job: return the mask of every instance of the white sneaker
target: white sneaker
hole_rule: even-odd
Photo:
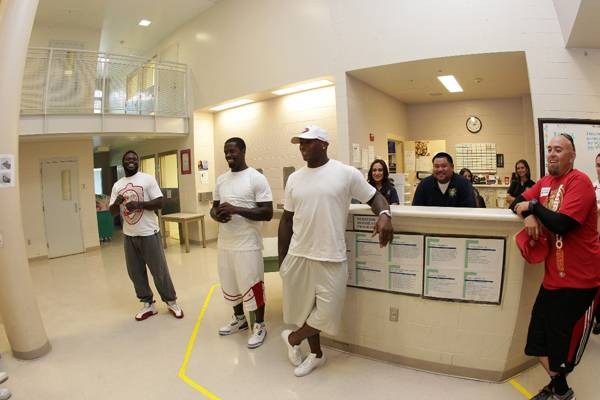
[[[248,330],[248,323],[245,317],[239,319],[234,315],[229,323],[219,329],[219,335],[224,336],[230,335],[238,332],[244,330]]]
[[[171,302],[168,302],[167,304],[169,312],[176,318],[179,319],[183,318],[184,316],[183,310],[181,308],[175,301]]]
[[[2,388],[0,388],[0,400],[6,400],[10,398],[11,397],[11,393],[8,389]]]
[[[311,373],[315,369],[321,366],[325,363],[326,359],[324,353],[321,358],[317,358],[316,354],[310,353],[306,358],[294,371],[295,376],[302,377]]]
[[[264,343],[267,333],[266,327],[264,323],[254,323],[253,328],[253,333],[249,339],[247,343],[247,348],[253,349],[259,347]]]
[[[8,380],[9,376],[6,372],[2,371],[0,371],[0,384],[6,382],[4,381]]]
[[[286,345],[288,352],[288,358],[292,365],[297,367],[302,364],[303,356],[299,345],[292,346],[289,342],[288,338],[292,331],[288,329],[282,331],[281,334],[282,339]]]
[[[136,321],[141,321],[146,319],[152,316],[157,314],[157,311],[154,305],[154,303],[142,303],[145,305],[140,310],[135,316]]]

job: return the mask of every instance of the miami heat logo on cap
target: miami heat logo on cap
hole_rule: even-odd
[[[307,126],[306,129],[305,127],[301,133],[305,133],[309,131],[310,130]]]
[[[144,198],[143,187],[139,186],[135,186],[131,183],[128,183],[123,189],[119,191],[119,194],[123,196],[125,200],[121,205],[123,216],[125,220],[128,224],[133,225],[137,223],[141,218],[143,214],[144,209],[140,209],[129,211],[124,205],[133,201],[143,201]]]

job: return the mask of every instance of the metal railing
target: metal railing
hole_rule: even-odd
[[[186,80],[186,65],[169,62],[158,62],[137,57],[70,49],[46,48],[29,48],[24,74],[21,107],[21,115],[72,114],[115,114],[187,117]]]

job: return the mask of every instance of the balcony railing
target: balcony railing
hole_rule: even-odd
[[[187,117],[186,82],[186,65],[177,63],[161,62],[136,57],[79,50],[48,48],[30,48],[28,52],[23,83],[21,115],[76,114],[115,114]]]

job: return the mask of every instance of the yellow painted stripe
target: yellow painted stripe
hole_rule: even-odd
[[[508,382],[515,388],[528,399],[529,399],[534,396],[530,393],[521,385],[514,379],[512,379]]]
[[[186,375],[186,372],[189,361],[196,339],[204,315],[215,289],[221,285],[215,284],[211,286],[211,287],[207,295],[195,325],[191,336],[189,340],[184,359],[179,371],[178,376],[181,379],[187,384],[199,392],[206,397],[212,400],[219,400],[220,398],[201,385],[196,382]]]

